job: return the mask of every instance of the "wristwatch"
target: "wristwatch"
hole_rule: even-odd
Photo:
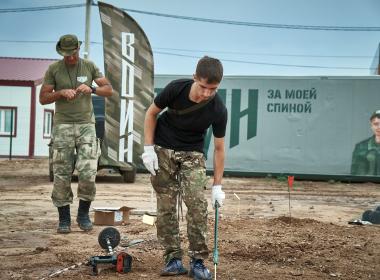
[[[92,91],[91,92],[95,94],[96,92],[96,87],[91,85],[90,87]]]

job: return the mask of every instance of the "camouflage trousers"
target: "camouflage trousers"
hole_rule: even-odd
[[[64,206],[73,203],[73,193],[71,187],[71,179],[74,168],[74,163],[78,174],[78,187],[77,194],[78,198],[87,201],[94,201],[96,191],[95,182],[97,170],[97,162],[100,155],[100,146],[96,137],[95,128],[95,124],[59,124],[54,126],[53,131],[53,161],[54,185],[51,197],[54,205],[58,207]]]
[[[189,243],[189,256],[191,257],[204,259],[208,257],[209,251],[207,245],[207,202],[204,193],[207,181],[204,154],[197,152],[176,151],[155,146],[159,164],[159,169],[156,176],[151,176],[152,186],[156,192],[157,202],[157,235],[160,242],[165,248],[164,256],[165,262],[169,261],[172,257],[182,258],[183,254],[180,243],[179,224],[177,212],[177,200],[180,194],[187,208],[186,221],[187,219],[187,232]]]

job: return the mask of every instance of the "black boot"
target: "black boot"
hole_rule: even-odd
[[[161,271],[160,275],[163,276],[172,276],[176,275],[187,274],[188,273],[187,269],[183,267],[182,260],[177,258],[172,258],[165,266],[163,270]]]
[[[91,201],[88,201],[80,200],[79,203],[78,211],[77,220],[76,220],[80,228],[81,229],[85,231],[89,231],[93,229],[93,226],[91,221],[89,217],[89,210],[91,203]]]
[[[189,276],[192,277],[197,280],[211,280],[212,278],[212,276],[209,270],[205,267],[204,262],[202,259],[196,259],[192,258],[190,262],[190,267]]]
[[[70,233],[71,231],[71,227],[70,229],[71,224],[70,209],[70,205],[65,205],[67,206],[58,207],[59,219],[59,224],[57,230],[58,233],[63,233],[61,234]]]

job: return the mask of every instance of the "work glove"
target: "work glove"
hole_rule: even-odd
[[[144,152],[141,157],[145,166],[150,173],[154,176],[156,175],[155,169],[156,170],[158,170],[158,160],[157,155],[154,149],[154,146],[144,146]]]
[[[217,200],[219,207],[221,207],[225,198],[225,192],[222,191],[222,185],[214,185],[212,188],[212,199],[211,197],[213,207],[215,207],[215,203]]]

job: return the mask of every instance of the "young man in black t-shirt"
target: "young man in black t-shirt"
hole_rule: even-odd
[[[189,275],[197,279],[211,279],[211,274],[204,264],[204,260],[208,257],[209,251],[207,245],[207,201],[204,194],[207,184],[205,161],[203,152],[205,136],[208,128],[212,127],[214,138],[214,176],[211,200],[214,206],[216,201],[221,207],[225,196],[221,186],[224,168],[224,139],[227,121],[227,110],[221,99],[216,93],[223,76],[223,68],[221,62],[217,59],[206,56],[199,60],[193,79],[183,79],[171,81],[155,99],[147,111],[144,124],[145,134],[145,144],[142,158],[145,166],[152,175],[151,181],[157,197],[157,235],[165,250],[164,257],[166,264],[161,273],[161,276],[186,274],[187,272],[182,263],[183,252],[180,245],[179,228],[176,206],[181,204],[183,199],[188,209],[186,217],[189,243],[190,268]],[[163,114],[158,114],[166,108]]]

